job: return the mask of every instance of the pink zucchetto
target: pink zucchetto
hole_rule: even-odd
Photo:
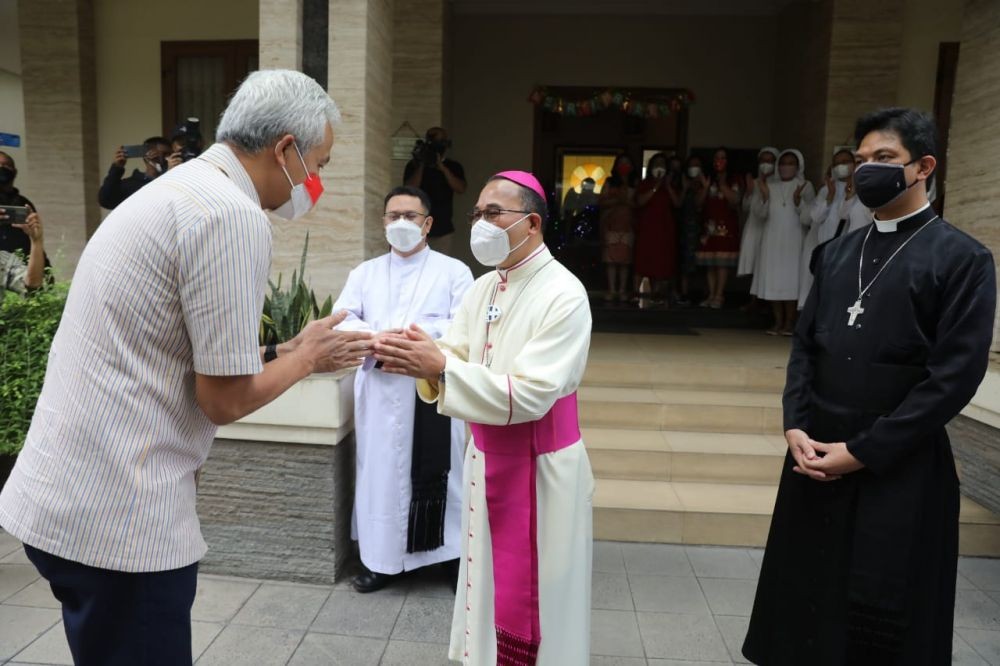
[[[493,178],[501,178],[505,179],[532,190],[544,201],[546,200],[544,190],[536,177],[529,172],[514,170],[498,172]]]

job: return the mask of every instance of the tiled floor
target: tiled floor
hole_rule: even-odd
[[[357,595],[345,584],[329,587],[297,585],[206,575],[201,576],[193,616],[193,642],[198,665],[383,666],[432,666],[445,663],[453,597],[440,571],[430,569],[378,594]],[[596,542],[594,550],[592,651],[592,666],[704,666],[743,662],[738,653],[751,607],[762,553],[758,550]],[[0,664],[71,664],[56,603],[14,539],[0,533]],[[1000,560],[964,559],[960,563],[953,664],[971,665],[1000,664]]]

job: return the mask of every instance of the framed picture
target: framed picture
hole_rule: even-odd
[[[587,206],[596,204],[596,199],[610,174],[616,156],[624,151],[616,148],[593,148],[565,147],[556,149],[556,172],[555,177],[556,199],[561,213],[580,210]]]

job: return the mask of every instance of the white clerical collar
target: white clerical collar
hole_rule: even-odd
[[[429,246],[425,245],[423,249],[409,256],[403,257],[394,250],[390,250],[390,259],[393,264],[402,265],[415,263],[422,260],[430,250]]]
[[[929,208],[931,205],[929,202],[918,210],[898,218],[883,221],[873,216],[874,222],[878,231],[882,233],[889,233],[896,232],[900,223],[915,216]]]

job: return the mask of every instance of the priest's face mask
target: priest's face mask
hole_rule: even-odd
[[[410,253],[417,249],[425,239],[433,223],[433,219],[419,197],[408,195],[398,195],[389,199],[386,204],[383,220],[387,241],[393,249],[402,254]]]
[[[926,185],[915,187],[918,183],[925,183],[936,167],[936,160],[932,155],[913,156],[903,144],[900,136],[895,131],[873,131],[864,137],[857,151],[858,164],[854,173],[854,184],[859,200],[867,207],[876,211],[902,199],[912,199],[911,204],[918,204],[921,197],[926,198]]]

